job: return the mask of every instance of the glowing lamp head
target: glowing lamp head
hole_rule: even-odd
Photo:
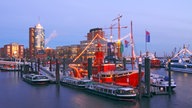
[[[14,55],[18,52],[16,51],[12,52],[14,53]]]

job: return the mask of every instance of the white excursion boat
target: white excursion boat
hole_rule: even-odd
[[[175,57],[175,59],[171,59],[170,63],[170,69],[173,71],[179,72],[192,73],[192,63],[190,62],[188,61],[190,61],[189,58],[176,59]],[[168,66],[168,62],[166,65],[166,69],[168,69],[169,67]]]
[[[81,79],[79,78],[67,77],[68,76],[64,77],[60,80],[60,84],[62,85],[66,85],[77,88],[84,89],[87,83],[88,83],[92,80],[85,79]]]
[[[85,87],[88,92],[98,95],[113,99],[118,100],[126,100],[135,99],[137,95],[134,88],[130,87],[115,86],[115,85],[108,84],[102,83],[93,82],[86,85],[88,86]]]
[[[157,87],[161,90],[170,90],[168,89],[169,87],[169,77],[167,76],[165,76],[157,74],[152,74],[151,72],[150,76],[151,86],[156,87]],[[174,90],[172,89],[176,87],[176,83],[172,77],[171,79],[171,89]]]
[[[169,62],[170,62],[170,70],[180,72],[192,73],[192,60],[191,62],[192,56],[192,52],[189,51],[186,47],[185,45],[182,50],[173,57]],[[167,69],[169,68],[168,65],[168,61],[166,64],[166,69]]]
[[[45,75],[33,74],[23,74],[23,80],[31,84],[38,85],[42,85],[49,84],[50,83],[50,79],[46,76]]]
[[[18,71],[18,69],[17,65],[9,64],[3,64],[5,65],[0,65],[0,70],[8,72],[6,71]]]

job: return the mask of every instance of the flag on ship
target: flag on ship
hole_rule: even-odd
[[[146,42],[150,42],[150,32],[146,31]]]
[[[125,47],[127,48],[129,43],[127,40],[124,40]]]
[[[124,47],[122,46],[124,46],[122,42],[121,43],[120,50],[122,54],[124,51]]]

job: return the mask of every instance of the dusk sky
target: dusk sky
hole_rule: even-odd
[[[128,26],[127,30],[123,28],[121,30],[121,38],[130,33],[130,22],[133,21],[133,33],[135,44],[135,50],[138,55],[140,51],[145,52],[145,32],[146,30],[150,32],[151,40],[147,45],[150,52],[156,52],[160,57],[165,53],[170,54],[176,46],[178,51],[185,43],[192,51],[192,16],[191,12],[192,8],[192,1],[190,0],[185,1],[179,0],[135,0],[5,0],[0,2],[0,11],[1,15],[0,20],[0,47],[3,47],[3,45],[15,42],[23,44],[26,49],[29,45],[29,27],[33,27],[39,22],[44,27],[45,31],[45,38],[49,38],[51,36],[55,36],[45,45],[54,49],[58,46],[80,44],[80,40],[86,40],[86,36],[90,29],[98,27],[102,28],[108,28],[112,24],[118,23],[115,21],[111,21],[119,15],[119,14],[123,16],[121,19],[121,26]],[[117,39],[117,29],[113,29],[114,40]],[[110,30],[108,29],[104,29],[106,34],[106,38],[109,38]],[[127,37],[126,40],[130,40]],[[124,50],[129,52],[129,50]]]

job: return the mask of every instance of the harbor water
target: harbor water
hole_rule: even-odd
[[[23,81],[19,72],[0,72],[0,108],[192,108],[192,74],[183,73],[177,72],[172,72],[172,76],[175,80],[177,84],[177,86],[174,90],[173,94],[171,96],[167,95],[154,95],[150,98],[144,97],[139,101],[140,100],[132,101],[118,101],[90,94],[82,90],[74,89],[76,88],[67,87],[55,84],[52,84],[44,86],[37,86],[31,85]],[[157,69],[151,69],[151,72],[156,73],[163,74],[167,74],[167,72],[164,68],[161,68]]]

